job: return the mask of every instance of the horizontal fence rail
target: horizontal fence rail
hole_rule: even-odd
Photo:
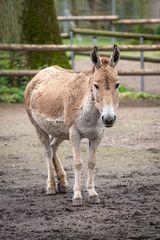
[[[136,25],[151,24],[159,24],[160,22],[160,18],[155,18],[151,19],[122,19],[115,21],[113,21],[113,24],[116,25],[123,25],[121,24],[128,25]]]
[[[131,71],[118,70],[118,74],[121,76],[149,76],[154,75],[152,76],[160,75],[160,70],[143,70],[140,69],[136,70],[129,70]],[[14,77],[18,77],[29,76],[33,76],[37,74],[40,70],[0,70],[0,76],[7,77],[5,76]]]
[[[40,52],[47,51],[51,52],[58,51],[71,51],[82,52],[86,51],[90,52],[92,48],[91,46],[87,46],[71,45],[53,45],[55,44],[46,45],[24,44],[0,44],[0,51],[36,51]],[[121,51],[156,51],[160,50],[160,44],[144,44],[142,45],[121,45],[120,48]],[[110,45],[106,46],[99,46],[98,49],[100,51],[111,51],[113,50],[113,46],[112,45],[108,46]]]
[[[160,35],[147,34],[139,33],[122,32],[116,32],[100,30],[86,29],[73,28],[72,31],[75,34],[87,35],[96,36],[106,36],[110,37],[125,38],[140,39],[140,37],[143,37],[145,41],[146,40],[160,41]]]
[[[61,37],[64,39],[68,39],[70,37],[69,33],[60,33]]]
[[[136,61],[140,61],[141,60],[140,56],[132,56],[122,55],[122,53],[120,58],[124,60]],[[146,62],[159,63],[160,63],[160,58],[146,57],[144,57],[144,61]],[[88,52],[75,52],[75,55],[86,56],[90,55],[89,54]],[[110,55],[108,54],[101,53],[101,57],[108,57],[109,59]]]
[[[135,25],[152,24],[159,24],[160,22],[160,18],[154,18],[146,19],[148,18],[142,19],[119,19],[119,16],[117,15],[107,15],[109,16],[103,15],[93,15],[91,16],[59,16],[57,17],[59,21],[113,21],[112,24],[117,25],[123,25],[121,24],[128,25]]]
[[[140,69],[136,70],[131,70],[129,71],[119,70],[118,73],[120,76],[156,76],[160,75],[160,70],[147,70]]]
[[[111,21],[119,19],[119,16],[117,15],[99,15],[95,16],[58,16],[58,20],[61,21],[105,21],[103,20]]]

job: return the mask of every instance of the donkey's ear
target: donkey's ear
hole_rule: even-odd
[[[97,48],[98,47],[94,47],[91,52],[91,58],[92,62],[97,69],[99,69],[101,67],[101,63]]]
[[[114,45],[113,48],[113,53],[111,55],[109,63],[110,66],[115,67],[118,62],[120,58],[120,51],[117,45]]]

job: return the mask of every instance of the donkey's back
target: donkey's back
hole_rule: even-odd
[[[30,82],[26,88],[25,93],[25,104],[28,112],[35,111],[49,117],[54,117],[60,118],[63,110],[63,107],[64,97],[67,91],[67,88],[70,80],[76,77],[77,74],[71,71],[62,68],[57,66],[52,66],[44,69],[39,72]]]

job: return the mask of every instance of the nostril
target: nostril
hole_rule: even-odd
[[[116,120],[116,115],[114,115],[106,117],[103,115],[102,117],[102,121],[103,121],[105,125],[113,125],[113,124]]]
[[[111,118],[110,118],[106,120],[106,123],[109,125],[113,123],[113,119]]]

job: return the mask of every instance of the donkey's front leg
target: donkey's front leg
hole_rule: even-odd
[[[70,130],[70,138],[73,150],[74,165],[75,175],[75,182],[73,190],[74,190],[74,195],[72,199],[72,201],[73,205],[77,206],[82,205],[81,185],[81,174],[82,162],[81,157],[80,140],[80,136],[78,130],[76,128],[72,127]]]
[[[94,139],[89,142],[89,155],[87,164],[88,168],[88,173],[87,184],[87,188],[89,196],[89,201],[93,203],[99,203],[100,201],[97,193],[95,189],[94,180],[94,171],[96,163],[96,155],[99,143],[101,142],[102,136],[101,136]]]

